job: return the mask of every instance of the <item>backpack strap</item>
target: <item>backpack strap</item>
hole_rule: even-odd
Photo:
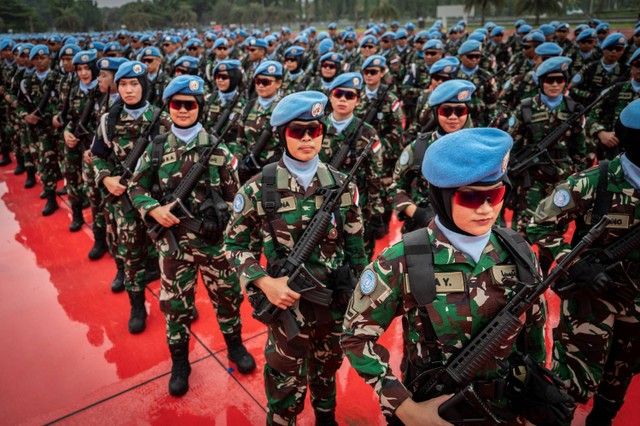
[[[602,217],[609,213],[612,203],[613,193],[607,190],[608,182],[608,172],[609,160],[602,160],[598,164],[600,174],[594,202],[593,206],[591,222],[593,224],[598,223]]]
[[[268,227],[268,230],[272,238],[276,251],[281,259],[286,257],[286,252],[282,246],[278,241],[276,233],[272,222],[278,218],[276,212],[280,206],[280,195],[277,189],[277,163],[271,163],[262,168],[262,186],[261,205],[266,215]]]
[[[505,247],[508,252],[515,261],[520,281],[527,283],[531,283],[542,278],[538,273],[538,269],[531,257],[531,249],[529,244],[521,234],[509,228],[494,227],[493,230]]]
[[[415,148],[414,149],[413,170],[418,173],[421,173],[422,164],[428,145],[429,135],[430,137],[431,133],[421,133],[416,140]]]
[[[533,116],[532,110],[533,98],[527,98],[521,101],[521,106],[522,116],[523,122],[527,128],[530,127],[532,120],[532,114]]]

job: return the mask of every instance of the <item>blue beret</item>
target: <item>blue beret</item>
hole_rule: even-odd
[[[517,30],[517,33],[522,34],[527,34],[532,31],[532,27],[530,25],[526,24],[522,24]]]
[[[309,121],[322,118],[324,113],[324,109],[328,100],[326,96],[320,92],[314,91],[301,91],[285,96],[276,106],[273,111],[270,120],[270,125],[274,127],[278,127],[286,124],[292,121],[297,120]]]
[[[586,24],[578,24],[574,30],[574,32],[580,32],[590,27]]]
[[[427,181],[434,186],[442,188],[457,188],[482,182],[495,182],[502,178],[505,173],[508,162],[508,155],[513,143],[512,137],[504,131],[494,128],[470,128],[457,131],[443,136],[435,141],[427,150],[422,165],[422,172]]]
[[[264,40],[268,43],[266,44],[270,45],[278,40],[278,39],[275,34],[274,36],[273,34],[265,37]]]
[[[281,63],[276,61],[265,61],[261,63],[256,69],[254,73],[253,78],[254,78],[260,75],[282,77],[283,73],[283,68]]]
[[[339,63],[343,61],[344,60],[344,56],[342,54],[334,52],[328,52],[323,55],[322,55],[320,59],[320,63],[327,61],[330,61],[335,63]]]
[[[62,41],[62,40],[60,36],[56,34],[52,34],[47,38],[47,42],[53,42],[57,43]]]
[[[240,69],[241,67],[241,62],[238,60],[225,60],[217,63],[213,70],[213,75],[214,75],[219,71],[227,71],[233,69]]]
[[[61,57],[68,56],[75,56],[81,49],[80,47],[74,44],[65,44],[61,49],[59,53],[60,58]]]
[[[481,47],[481,43],[475,40],[466,40],[460,47],[458,51],[459,56],[460,55],[464,55],[475,51],[480,51]]]
[[[209,31],[207,31],[204,36],[205,40],[214,41],[216,41],[217,37],[213,32]]]
[[[366,35],[360,42],[359,46],[361,47],[365,45],[366,44],[372,44],[376,45],[379,43],[378,42],[375,36],[371,35]]]
[[[560,56],[556,56],[546,60],[537,68],[536,73],[536,77],[540,78],[545,75],[553,72],[557,72],[566,73],[572,61],[570,58]]]
[[[355,27],[352,25],[350,25],[346,27],[346,30],[350,32],[354,32],[355,31]]]
[[[528,42],[540,43],[544,43],[545,41],[545,36],[539,31],[535,30],[530,32],[523,37],[522,40],[523,43]]]
[[[364,70],[369,67],[373,67],[372,66],[384,68],[386,65],[386,60],[384,56],[380,55],[373,55],[369,57],[364,61],[364,62],[361,69]]]
[[[622,124],[626,127],[633,129],[640,129],[640,98],[630,103],[624,108],[619,117]]]
[[[125,78],[137,78],[145,75],[147,67],[143,63],[136,61],[127,61],[120,66],[114,78],[114,82],[117,84],[120,79]]]
[[[395,34],[395,40],[407,37],[407,31],[404,29],[399,29]]]
[[[3,50],[8,48],[12,50],[15,45],[12,39],[2,39],[0,42],[0,50]]]
[[[128,62],[128,59],[121,57],[103,57],[97,62],[98,69],[103,70],[117,71],[122,64]]]
[[[558,24],[559,26],[559,21],[555,20],[554,20],[549,23],[549,24],[553,26],[555,28],[557,28]]]
[[[250,33],[256,38],[262,38],[262,32],[260,30],[256,29],[255,29]]]
[[[78,44],[79,42],[78,38],[74,37],[69,37],[65,39],[65,44]]]
[[[596,33],[594,29],[588,28],[580,32],[580,34],[576,37],[576,41],[578,42],[583,41],[589,39],[595,39],[596,37]]]
[[[254,39],[250,40],[248,44],[252,47],[258,47],[266,49],[268,46],[268,42],[262,38],[257,38],[259,39]]]
[[[149,57],[155,57],[162,58],[163,56],[158,48],[154,46],[149,46],[151,47],[145,47],[142,51],[140,55],[140,58]]]
[[[438,31],[436,30],[434,30],[429,32],[429,37],[432,39],[440,39],[442,38],[442,34]]]
[[[490,21],[486,23],[485,24],[483,28],[488,30],[488,29],[496,26],[496,24],[494,22]]]
[[[428,101],[431,106],[439,105],[446,102],[459,103],[464,103],[470,101],[473,93],[476,89],[475,84],[467,80],[457,79],[445,81],[436,88],[431,94]]]
[[[203,42],[200,40],[196,38],[192,38],[187,41],[186,46],[188,48],[192,46],[201,47],[203,46]]]
[[[363,80],[362,74],[355,72],[351,72],[338,75],[332,82],[329,88],[331,90],[335,89],[340,87],[351,88],[359,90],[362,88]]]
[[[519,27],[523,25],[526,25],[526,21],[523,19],[518,19],[514,24],[515,27]]]
[[[596,32],[601,31],[601,30],[608,31],[611,29],[610,24],[606,22],[601,22],[603,23],[598,24],[596,28],[595,27]]]
[[[415,25],[413,23],[409,22],[405,25],[405,26],[408,31],[412,31],[415,30]]]
[[[97,59],[97,51],[94,49],[88,50],[80,51],[73,57],[72,62],[73,65],[89,64]]]
[[[323,40],[318,44],[318,52],[320,56],[321,56],[329,52],[334,48],[334,44],[332,40],[328,38]]]
[[[391,24],[391,26],[399,27],[400,25],[398,21],[393,21]]]
[[[357,38],[355,32],[351,31],[346,31],[342,37],[342,41],[346,41],[347,39],[356,40]]]
[[[490,35],[493,37],[504,35],[504,30],[506,29],[502,26],[497,26],[493,28]]]
[[[164,101],[176,94],[191,95],[204,95],[204,80],[198,76],[190,75],[182,75],[172,79],[163,91],[162,99]]]
[[[312,26],[308,28],[309,33],[316,33],[317,31],[315,27]]]
[[[304,53],[305,49],[303,47],[299,46],[292,46],[288,48],[287,48],[284,53],[285,57],[296,57],[300,56]]]
[[[596,26],[600,24],[602,22],[599,19],[593,18],[588,22],[595,24]]]
[[[444,50],[444,45],[442,41],[437,39],[431,39],[424,45],[422,50],[424,51],[429,50]]]
[[[199,59],[191,56],[183,56],[179,58],[173,63],[174,67],[183,67],[189,69],[197,69],[199,64]]]
[[[321,41],[328,38],[329,36],[327,32],[323,31],[319,33],[318,33],[316,37],[316,41]]]
[[[605,39],[600,46],[602,50],[618,45],[626,46],[626,40],[623,34],[619,33],[613,33],[606,37]]]
[[[121,51],[122,50],[120,44],[117,42],[108,42],[110,43],[106,43],[103,52],[106,53],[110,52]]]
[[[123,36],[129,36],[130,34],[130,32],[129,31],[125,29],[122,29],[117,32],[116,37]]]
[[[569,30],[570,28],[569,24],[567,23],[561,23],[555,28],[556,30],[556,31],[561,29],[565,29]]]
[[[430,38],[428,32],[425,30],[420,30],[415,36],[415,40],[420,39],[426,39]]]
[[[380,37],[381,41],[382,39],[389,40],[395,40],[396,35],[395,32],[391,31],[387,31]]]
[[[477,41],[481,43],[484,41],[485,35],[480,32],[474,32],[469,35],[467,41],[472,40]]]
[[[243,37],[248,37],[248,33],[243,29],[240,29],[236,31],[237,35]],[[285,27],[283,27],[283,32],[287,32],[287,28]],[[289,32],[290,34],[290,29]]]
[[[563,49],[557,44],[553,42],[546,42],[539,45],[535,48],[535,54],[539,56],[557,56],[563,54]]]
[[[465,27],[467,24],[466,20],[464,19],[462,19],[457,22],[458,27],[459,26],[461,26]]]
[[[480,33],[484,35],[488,34],[487,33],[487,29],[485,28],[479,28],[475,30],[474,29],[474,33]]]
[[[337,24],[335,22],[331,22],[330,24],[329,22],[328,29],[332,30],[337,29]]]
[[[308,38],[304,35],[299,35],[294,39],[294,43],[297,43],[308,44]]]
[[[99,41],[95,41],[88,43],[87,47],[95,49],[101,52],[105,51],[104,50],[104,43],[103,43]]]
[[[289,27],[283,26],[281,30],[281,32],[285,33],[286,34],[291,34],[291,29]]]
[[[452,74],[456,73],[460,65],[459,58],[451,56],[453,57],[449,57],[443,58],[439,60],[432,64],[429,70],[430,74],[442,73],[447,74]]]
[[[33,47],[30,51],[29,59],[32,60],[36,57],[35,56],[41,55],[42,56],[46,55],[50,55],[50,53],[49,49],[46,45],[42,44],[40,44],[33,46]]]
[[[538,29],[540,31],[546,36],[552,35],[555,31],[555,27],[549,24],[542,24],[544,25],[540,25]]]
[[[640,57],[640,49],[636,49],[632,55],[627,63],[629,65],[633,62],[639,57]]]

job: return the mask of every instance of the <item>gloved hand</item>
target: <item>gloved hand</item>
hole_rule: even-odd
[[[249,159],[245,158],[244,160],[239,162],[238,167],[238,175],[240,179],[241,182],[245,182],[251,178],[256,172],[256,171],[253,166],[248,164]]]
[[[422,228],[428,225],[429,220],[434,216],[433,209],[422,207],[417,207],[412,218],[414,223],[414,229]]]
[[[552,372],[538,364],[528,355],[523,358],[519,353],[509,358],[509,374],[507,380],[506,394],[509,398],[511,406],[516,413],[523,415],[526,419],[539,426],[564,424],[572,418],[572,410],[575,406],[574,400],[562,388],[562,382],[554,376]]]
[[[385,234],[385,227],[383,219],[381,216],[373,216],[368,222],[365,227],[367,234],[377,240],[383,238]]]
[[[338,309],[345,310],[351,298],[354,289],[357,284],[357,280],[349,265],[343,265],[332,272],[329,277],[330,287],[333,291],[333,300],[334,304]]]
[[[568,282],[559,284],[553,288],[559,296],[563,298],[574,297],[578,295],[585,295],[596,296],[605,292],[613,286],[614,282],[605,270],[604,265],[597,263],[579,261],[571,266],[568,271]]]

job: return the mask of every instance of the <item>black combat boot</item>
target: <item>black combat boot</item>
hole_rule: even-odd
[[[191,369],[188,357],[188,341],[177,344],[169,345],[172,361],[173,362],[169,384],[169,393],[173,396],[181,396],[187,393],[189,386],[188,379],[191,372]]]
[[[66,185],[62,187],[61,188],[56,190],[56,194],[62,196],[62,195],[66,195],[68,194],[67,187]]]
[[[16,155],[17,166],[16,167],[14,171],[14,175],[19,175],[24,173],[25,171],[24,158],[22,155]]]
[[[1,151],[2,153],[2,157],[0,160],[0,167],[3,167],[12,163],[11,154],[10,156],[11,149],[8,147],[3,147]]]
[[[239,330],[231,334],[223,334],[228,350],[228,358],[231,362],[235,363],[239,372],[243,374],[251,373],[256,367],[255,360],[242,343],[241,333]]]
[[[44,190],[39,194],[39,198],[42,199],[46,199],[47,197],[47,192],[48,191]]]
[[[73,204],[72,207],[72,221],[69,227],[69,232],[76,232],[82,229],[82,225],[85,223],[82,210],[82,206],[79,204]]]
[[[335,419],[335,411],[323,412],[314,409],[315,417],[315,426],[337,426],[338,424]]]
[[[31,188],[35,186],[36,184],[36,172],[35,167],[29,166],[31,167],[26,167],[26,171],[27,177],[24,184],[24,188]]]
[[[622,402],[616,402],[610,401],[597,394],[594,396],[592,412],[586,417],[585,426],[611,426],[613,420],[616,416],[622,405]]]
[[[147,284],[153,281],[160,279],[161,273],[160,274],[159,257],[149,255],[145,263],[145,268],[146,272],[145,275],[145,279]]]
[[[117,273],[111,285],[111,292],[118,293],[124,291],[125,287],[124,284],[125,279],[124,266],[124,262],[119,259],[115,260],[117,267]]]
[[[59,207],[56,194],[54,190],[46,190],[46,199],[47,201],[41,213],[43,216],[47,216],[52,215],[55,211],[59,209]]]
[[[94,222],[93,228],[94,242],[93,246],[88,254],[89,259],[93,260],[97,260],[103,257],[103,256],[107,251],[106,232],[105,228],[97,227]]]
[[[145,292],[144,291],[132,291],[128,292],[131,306],[130,318],[128,324],[128,331],[133,334],[138,334],[144,331],[146,327],[146,322],[147,314],[145,306]]]

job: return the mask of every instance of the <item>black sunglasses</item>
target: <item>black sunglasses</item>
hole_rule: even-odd
[[[545,84],[554,85],[552,84],[564,85],[567,79],[563,76],[547,76],[543,79]]]
[[[473,60],[480,59],[481,55],[479,54],[468,54],[466,55],[465,55],[468,59]]]
[[[355,92],[350,91],[341,89],[334,89],[332,92],[332,96],[333,96],[337,99],[339,99],[343,97],[347,100],[353,100],[357,98],[357,93]]]
[[[457,116],[457,117],[461,117],[468,114],[468,107],[465,105],[455,106],[451,106],[443,105],[438,108],[438,116],[449,117],[453,114]]]
[[[174,99],[170,100],[169,105],[170,109],[179,110],[184,107],[187,111],[191,111],[197,109],[199,104],[195,101],[191,100],[172,100]]]
[[[620,52],[624,50],[624,47],[622,46],[610,46],[603,50],[607,50],[615,52]]]

